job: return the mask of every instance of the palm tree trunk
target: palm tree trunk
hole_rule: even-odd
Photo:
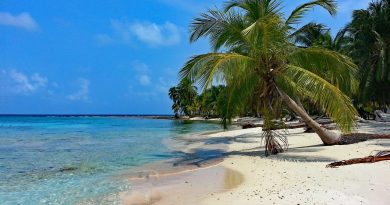
[[[302,107],[301,107],[292,99],[286,94],[278,89],[278,91],[281,96],[283,100],[291,110],[293,110],[297,115],[301,117],[304,122],[318,134],[322,141],[325,145],[333,145],[337,144],[340,140],[341,135],[332,131],[328,130],[312,119]]]

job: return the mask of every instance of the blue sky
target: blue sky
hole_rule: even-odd
[[[215,0],[115,0],[108,1],[96,0],[1,0],[0,5],[0,114],[151,114],[171,114],[171,103],[167,95],[168,89],[177,83],[177,72],[187,59],[191,56],[209,51],[207,41],[203,40],[193,44],[188,43],[188,26],[192,19],[205,9],[221,5],[225,1]],[[313,21],[324,23],[336,31],[349,21],[353,9],[366,8],[370,0],[339,0],[339,12],[337,17],[330,17],[326,12],[316,9],[305,19],[306,22]],[[286,1],[283,9],[287,13],[301,3],[308,1],[302,0]]]

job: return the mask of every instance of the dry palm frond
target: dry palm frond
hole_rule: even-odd
[[[267,113],[264,117],[263,134],[262,132],[261,139],[262,137],[261,143],[265,142],[265,155],[267,156],[284,152],[288,147],[287,130],[285,129],[277,131],[274,131],[274,128],[277,127],[285,126],[284,123],[280,124],[280,122],[273,121],[272,118],[270,111],[263,111],[263,113]]]
[[[264,131],[261,137],[262,137],[262,143],[264,140],[265,144],[265,155],[267,156],[275,154],[281,153],[288,149],[288,140],[286,136],[286,133],[278,133],[277,131],[267,130],[269,131]]]
[[[390,150],[386,150],[388,151],[381,151],[376,154],[377,155],[370,156],[363,158],[358,158],[336,162],[330,164],[325,167],[330,168],[336,168],[340,166],[363,163],[373,163],[381,161],[390,160]]]

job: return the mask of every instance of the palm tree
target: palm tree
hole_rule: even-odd
[[[221,101],[220,99],[223,95],[223,91],[224,93],[225,86],[221,85],[217,86],[213,86],[210,88],[204,91],[199,97],[199,101],[201,102],[201,106],[202,114],[207,117],[219,117],[221,112],[220,113]]]
[[[197,99],[198,95],[197,94],[197,89],[193,84],[191,80],[187,78],[183,79],[182,79],[178,86],[181,103],[182,112],[186,115],[190,116],[194,115],[197,111],[198,104]]]
[[[312,23],[308,23],[293,33],[293,35],[295,42],[304,47],[319,46],[327,47],[327,46],[331,44],[332,38],[330,34],[330,29],[325,26],[324,24]]]
[[[350,44],[350,53],[348,53],[355,61],[359,67],[360,92],[361,94],[360,101],[364,103],[369,102],[375,102],[379,104],[383,107],[390,104],[390,20],[390,0],[381,0],[379,1],[374,1],[369,5],[368,9],[357,10],[353,12],[353,20],[346,28],[351,39]]]
[[[172,110],[174,111],[175,115],[175,116],[180,115],[187,115],[191,116],[198,112],[199,103],[197,101],[197,89],[192,83],[189,79],[185,78],[178,84],[178,86],[170,88],[169,91],[169,96],[172,101],[173,101]]]
[[[331,34],[330,29],[323,24],[315,23],[309,23],[294,32],[291,36],[298,45],[304,47],[321,47],[340,52],[344,51],[344,47],[349,43],[350,38],[346,36],[346,29],[341,29],[333,39]]]
[[[194,42],[203,37],[209,38],[213,52],[194,56],[184,65],[180,72],[181,78],[188,78],[199,84],[202,89],[206,89],[212,85],[214,81],[226,84],[227,94],[224,116],[226,120],[232,118],[237,107],[245,106],[247,101],[253,99],[255,93],[260,93],[256,96],[264,119],[263,136],[265,140],[266,154],[276,154],[282,151],[286,140],[271,130],[275,123],[271,120],[279,115],[283,102],[305,121],[318,135],[325,145],[333,145],[338,143],[341,135],[324,128],[312,119],[303,108],[296,103],[298,99],[309,99],[335,121],[340,129],[344,132],[349,132],[355,124],[356,111],[353,106],[349,97],[344,94],[334,85],[325,80],[330,77],[336,80],[340,86],[352,87],[354,85],[356,66],[349,58],[334,51],[318,47],[302,48],[292,44],[291,34],[295,31],[292,25],[298,24],[306,12],[315,6],[320,6],[328,11],[333,16],[336,12],[336,4],[334,0],[315,0],[297,7],[288,18],[284,19],[281,10],[281,2],[277,0],[233,0],[226,3],[224,10],[214,9],[202,14],[192,22],[190,42]]]
[[[324,48],[342,53],[347,53],[351,49],[350,46],[352,39],[347,33],[348,29],[346,28],[342,29],[338,32],[334,38],[332,36],[329,28],[322,24],[314,23],[308,23],[299,29],[293,32],[290,37],[292,37],[297,45],[305,48],[312,47],[319,47]],[[325,79],[329,82],[336,86],[343,91],[343,93],[347,94],[350,96],[356,95],[358,86],[357,84],[352,86],[353,90],[349,84],[345,87],[340,87],[340,82],[339,84],[336,78],[335,80],[333,75],[328,75]],[[357,81],[354,83],[358,83]]]
[[[169,90],[169,94],[168,94],[170,98],[173,102],[172,107],[173,112],[174,110],[175,116],[176,117],[178,117],[180,113],[179,114],[181,102],[180,101],[180,95],[178,87],[171,87]]]

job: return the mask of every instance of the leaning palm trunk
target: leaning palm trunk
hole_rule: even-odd
[[[309,116],[305,110],[301,107],[285,93],[279,90],[278,91],[280,95],[281,95],[282,99],[290,109],[294,111],[297,115],[301,117],[304,122],[318,134],[322,141],[325,145],[333,145],[338,143],[340,139],[341,135],[331,131],[324,128],[318,123]]]

